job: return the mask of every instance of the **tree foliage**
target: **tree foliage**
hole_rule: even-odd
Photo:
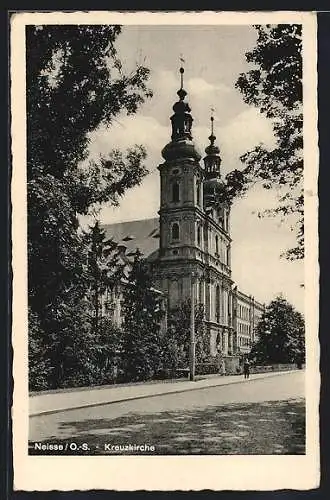
[[[151,93],[146,84],[150,70],[138,65],[131,74],[126,75],[116,51],[115,42],[122,29],[118,26],[58,25],[26,26],[27,150],[28,208],[28,289],[33,331],[40,331],[49,361],[54,368],[51,384],[64,384],[81,370],[83,380],[88,378],[88,370],[92,368],[91,303],[85,295],[91,287],[91,268],[88,269],[89,241],[79,228],[78,216],[88,214],[104,202],[116,205],[127,188],[138,185],[147,172],[143,164],[146,155],[143,146],[136,146],[125,151],[113,149],[109,155],[88,161],[90,133],[102,125],[110,126],[122,111],[132,115]],[[38,343],[30,342],[32,360],[38,348]]]
[[[49,386],[49,379],[51,376],[53,369],[50,363],[50,360],[47,353],[48,347],[45,341],[45,334],[42,330],[36,313],[32,313],[29,307],[28,314],[29,331],[28,346],[28,358],[29,380],[29,390],[36,391],[47,389]]]
[[[89,380],[86,380],[85,385],[94,385],[111,384],[116,382],[120,376],[120,345],[122,340],[123,332],[118,326],[114,325],[110,318],[105,316],[101,316],[98,321],[98,329],[92,328],[93,336],[93,344],[91,350],[91,363],[92,370],[89,371]]]
[[[118,263],[117,254],[112,252],[113,242],[106,239],[97,221],[84,235],[83,244],[87,243],[86,263],[82,266],[83,276],[78,283],[84,282],[86,286],[82,294],[74,288],[67,295],[63,302],[63,294],[56,302],[52,302],[53,309],[50,314],[46,312],[43,317],[44,331],[40,326],[40,322],[36,313],[29,312],[29,378],[31,390],[112,383],[116,380],[117,352],[121,337],[120,329],[114,326],[111,321],[102,315],[102,300],[106,291],[117,285],[122,276],[122,266]]]
[[[255,25],[258,36],[255,48],[246,54],[246,61],[252,65],[252,69],[239,76],[236,86],[241,92],[246,103],[255,106],[271,121],[276,142],[274,148],[267,148],[263,144],[259,144],[252,150],[243,155],[241,159],[244,164],[243,174],[246,184],[259,180],[265,189],[276,188],[279,194],[278,205],[274,210],[269,210],[262,214],[278,215],[287,220],[293,220],[292,227],[298,237],[296,247],[286,252],[286,257],[290,259],[301,259],[304,255],[303,174],[303,148],[302,73],[302,26],[294,24]],[[237,185],[237,192],[241,191]]]
[[[115,117],[124,110],[131,114],[136,112],[138,107],[150,93],[146,86],[149,69],[139,65],[131,75],[125,75],[114,44],[121,30],[120,26],[79,26],[49,25],[47,26],[26,26],[27,68],[27,104],[29,157],[28,168],[29,178],[42,173],[48,173],[60,179],[75,171],[79,163],[87,157],[89,140],[88,133],[93,131],[102,123],[110,125]]]
[[[278,297],[267,306],[256,329],[257,340],[251,349],[250,358],[255,360],[256,364],[287,363],[303,363],[305,358],[305,329],[303,316],[297,311],[282,297]]]
[[[137,253],[127,279],[128,283],[123,290],[123,337],[122,350],[123,370],[128,380],[136,381],[150,379],[157,373],[161,366],[160,357],[160,347],[161,321],[164,314],[161,307],[161,298],[154,289],[151,272],[145,260]]]

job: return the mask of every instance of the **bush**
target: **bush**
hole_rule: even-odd
[[[202,364],[198,364],[195,371],[196,375],[203,375],[218,374],[219,372],[219,367],[217,363],[204,363]]]
[[[29,390],[36,391],[49,389],[66,388],[111,384],[116,382],[119,374],[119,378],[123,378],[121,372],[121,363],[118,348],[122,334],[121,330],[116,327],[106,318],[100,319],[97,331],[92,332],[87,313],[83,328],[79,323],[72,321],[62,328],[60,342],[53,343],[51,335],[46,336],[41,328],[36,314],[29,312]]]

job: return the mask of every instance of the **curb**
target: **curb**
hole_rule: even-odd
[[[192,391],[208,389],[221,386],[225,387],[239,383],[247,383],[252,381],[261,380],[272,377],[289,373],[297,372],[302,370],[289,370],[268,374],[265,376],[259,377],[256,379],[246,379],[233,381],[226,384],[220,383],[212,385],[201,387],[189,387],[185,389],[180,389],[173,391],[157,393],[153,394],[133,396],[111,401],[106,401],[95,403],[89,403],[73,407],[41,411],[41,412],[29,414],[29,418],[31,418],[46,415],[77,410],[85,408],[90,408],[100,406],[104,406],[112,404],[121,403],[129,401],[138,400],[157,397],[162,396],[187,392]]]

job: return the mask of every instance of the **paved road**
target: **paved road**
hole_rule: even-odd
[[[163,433],[167,422],[170,426],[174,422],[181,422],[188,426],[188,418],[193,419],[198,417],[202,426],[209,425],[208,421],[211,417],[211,410],[220,412],[239,404],[249,404],[274,401],[302,400],[305,393],[304,371],[291,373],[283,373],[273,377],[225,386],[214,387],[177,394],[157,396],[146,399],[101,405],[96,407],[61,412],[49,415],[41,415],[30,418],[29,440],[34,441],[77,439],[85,439],[99,437],[115,436],[126,431],[127,438],[133,436],[135,440],[139,435],[139,429],[143,430],[152,424],[157,424],[157,433]],[[159,425],[162,421],[165,426],[161,432]]]

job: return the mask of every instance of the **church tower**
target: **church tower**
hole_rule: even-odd
[[[161,290],[167,290],[170,308],[191,297],[192,281],[200,282],[203,271],[203,259],[202,255],[203,241],[203,222],[204,218],[203,199],[203,170],[200,164],[201,156],[193,142],[192,131],[193,120],[190,107],[186,99],[187,93],[183,87],[184,68],[180,67],[181,85],[177,93],[179,99],[173,106],[174,113],[171,117],[172,130],[171,141],[162,149],[162,155],[165,161],[159,166],[161,185],[161,195],[159,215],[160,219],[159,279]],[[199,296],[204,292],[200,288]]]
[[[210,144],[205,148],[204,168],[201,164],[201,156],[193,141],[192,128],[193,120],[190,107],[186,100],[187,94],[183,86],[184,69],[180,67],[181,85],[177,93],[179,98],[173,107],[174,114],[170,117],[172,128],[171,141],[161,150],[164,161],[159,167],[161,185],[160,208],[160,239],[159,256],[155,270],[156,285],[167,294],[169,310],[188,299],[193,299],[195,304],[200,304],[204,306],[206,328],[209,338],[209,353],[211,357],[219,359],[218,353],[228,357],[233,350],[232,329],[232,290],[230,251],[230,208],[225,195],[225,185],[221,178],[221,160],[219,148],[215,145],[214,118],[211,116],[211,127]]]
[[[231,255],[230,216],[230,206],[226,196],[226,188],[221,176],[221,165],[222,161],[219,147],[215,144],[216,138],[214,134],[214,117],[211,115],[211,133],[209,137],[210,144],[205,148],[203,192],[205,217],[204,235],[207,269],[207,293],[206,310],[210,333],[211,352],[220,351],[225,355],[231,355],[234,350],[232,302]]]

